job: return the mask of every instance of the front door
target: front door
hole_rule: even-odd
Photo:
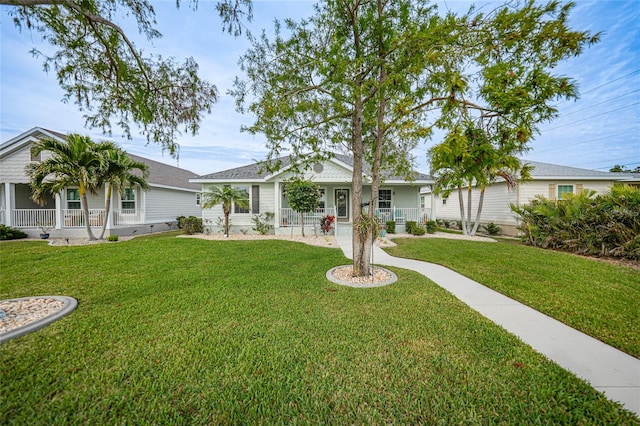
[[[338,219],[344,219],[349,220],[349,189],[335,189],[335,196],[337,212],[336,213]]]

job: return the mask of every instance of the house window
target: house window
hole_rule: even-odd
[[[392,198],[392,191],[389,189],[380,189],[378,192],[378,208],[381,209],[391,209],[392,203],[391,196]]]
[[[447,198],[445,197],[446,198],[442,198],[442,204],[445,205],[447,204]]]
[[[240,192],[244,193],[244,197],[248,202],[249,200],[250,186],[238,186],[234,188]],[[234,213],[250,213],[250,206],[246,207],[242,207],[234,203]]]
[[[195,196],[195,201],[197,206],[200,206],[201,204],[201,193],[196,193]]]
[[[573,194],[573,189],[574,189],[573,185],[558,185],[557,188],[557,200],[561,200],[564,199],[564,194]]]
[[[126,188],[121,197],[121,210],[136,210],[136,196],[135,189],[131,188]]]
[[[40,162],[42,158],[42,152],[37,153],[39,154],[34,155],[32,152],[30,157],[32,162]]]
[[[421,209],[425,209],[425,196],[420,196],[420,207]]]
[[[325,189],[319,189],[318,194],[319,192],[318,205],[318,209],[324,210],[326,206],[326,193]]]
[[[259,198],[260,190],[260,186],[258,185],[252,185],[251,204],[251,209],[254,214],[259,214],[260,212],[260,196]]]
[[[67,189],[66,194],[66,203],[67,209],[72,210],[77,210],[81,209],[81,205],[80,198],[79,189],[73,188],[71,189]]]

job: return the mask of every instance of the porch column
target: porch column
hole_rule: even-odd
[[[13,188],[13,184],[8,182],[4,182],[4,194],[5,198],[4,203],[5,207],[4,216],[4,223],[8,226],[12,226],[11,219],[11,212],[13,207],[11,201],[12,198],[11,195]]]
[[[110,213],[109,214],[104,220],[106,220],[106,230],[110,230],[113,229],[113,218],[114,214],[116,211],[114,205],[116,197],[113,196],[113,193],[115,192],[117,196],[118,192],[117,191],[113,191],[112,190],[112,195],[110,200],[109,201],[109,209]],[[106,191],[105,193],[105,199],[106,197]],[[106,203],[106,198],[105,201]]]
[[[434,193],[433,192],[433,186],[431,186],[431,194],[430,192],[431,198],[431,220],[437,220],[437,216],[436,205],[437,207],[436,197]]]
[[[274,228],[279,228],[281,223],[280,212],[280,208],[281,198],[279,194],[280,190],[280,185],[278,181],[274,181],[274,186]]]
[[[62,229],[63,220],[62,203],[61,197],[59,193],[58,192],[55,196],[55,229]]]
[[[139,205],[140,205],[142,210],[141,218],[141,223],[144,224],[146,223],[146,197],[147,191],[142,189],[140,189],[141,196],[140,199],[141,199]]]

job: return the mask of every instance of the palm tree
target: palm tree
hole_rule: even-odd
[[[134,160],[125,152],[118,147],[115,146],[111,149],[103,151],[104,161],[103,168],[99,171],[98,182],[99,186],[106,185],[106,189],[105,210],[104,219],[100,235],[97,239],[103,239],[106,229],[110,212],[112,191],[115,188],[120,195],[124,189],[136,187],[147,189],[148,187],[146,180],[149,174],[149,166],[142,162]],[[135,169],[140,172],[134,173]]]
[[[100,185],[99,178],[100,171],[104,165],[104,157],[101,153],[116,146],[109,142],[94,143],[89,137],[76,134],[69,134],[66,142],[50,139],[44,139],[34,143],[31,149],[32,156],[38,156],[43,150],[48,152],[52,155],[42,162],[29,164],[26,168],[26,172],[30,179],[30,185],[32,189],[32,199],[42,205],[45,201],[45,193],[58,194],[68,187],[77,186],[87,232],[90,240],[96,240],[91,229],[86,193],[96,194]]]
[[[203,203],[202,208],[211,208],[221,203],[222,205],[224,216],[224,230],[225,236],[229,236],[229,216],[233,204],[242,208],[249,208],[249,199],[246,191],[239,190],[227,185],[221,187],[212,187],[209,191],[202,194]]]

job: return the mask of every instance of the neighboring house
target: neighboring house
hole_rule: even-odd
[[[268,212],[274,213],[274,226],[276,234],[288,234],[300,231],[300,215],[292,210],[287,201],[286,182],[295,176],[292,172],[289,158],[284,157],[280,171],[272,174],[267,172],[261,173],[261,166],[257,163],[241,167],[201,176],[189,182],[202,184],[202,192],[206,192],[210,187],[228,185],[246,192],[250,202],[248,210],[234,205],[230,216],[232,232],[244,232],[253,233],[252,217]],[[345,155],[336,155],[333,159],[317,163],[303,177],[319,185],[320,199],[316,211],[305,216],[305,229],[319,231],[320,219],[327,215],[336,216],[336,228],[346,227],[353,222],[352,185],[353,158]],[[432,177],[417,173],[414,181],[410,182],[398,177],[386,176],[379,191],[377,205],[366,208],[374,208],[377,216],[383,221],[395,219],[401,227],[408,220],[421,221],[430,214],[430,210],[420,207],[420,187],[433,183]],[[217,232],[223,216],[222,205],[209,209],[202,209],[203,224],[209,231]],[[363,202],[371,200],[370,172],[367,168],[363,174]]]
[[[149,167],[148,190],[134,189],[126,189],[120,194],[116,191],[112,194],[110,215],[105,219],[104,210],[106,196],[104,187],[94,196],[88,194],[88,204],[90,211],[90,219],[94,232],[98,231],[106,220],[108,221],[106,235],[130,235],[161,231],[176,227],[176,216],[201,216],[199,185],[189,183],[189,179],[197,176],[193,172],[130,154],[132,159],[146,163]],[[49,138],[64,141],[66,136],[60,133],[36,127],[0,145],[0,223],[23,230],[33,237],[40,233],[39,226],[43,225],[52,227],[51,233],[52,237],[86,237],[86,231],[80,207],[79,193],[77,188],[67,188],[56,196],[48,196],[45,205],[41,206],[31,200],[31,189],[28,184],[29,180],[25,172],[25,166],[31,162],[40,161],[46,157],[47,153],[43,151],[42,158],[33,158],[30,153],[31,144],[43,138]]]
[[[510,209],[510,203],[520,206],[530,203],[536,196],[540,195],[551,200],[561,200],[566,193],[578,193],[585,189],[593,190],[599,193],[608,192],[615,183],[637,183],[637,179],[632,174],[604,172],[531,161],[524,161],[534,167],[531,173],[532,180],[518,185],[515,189],[508,190],[505,181],[499,181],[486,187],[481,218],[481,224],[492,222],[501,227],[504,234],[509,235],[516,235],[518,223],[516,216]],[[460,221],[459,203],[457,190],[453,191],[447,199],[440,196],[431,197],[430,189],[422,188],[427,203],[432,205],[434,219],[455,220]],[[472,219],[475,219],[479,196],[479,191],[476,187],[472,193]],[[467,191],[464,190],[465,209],[467,200]]]

